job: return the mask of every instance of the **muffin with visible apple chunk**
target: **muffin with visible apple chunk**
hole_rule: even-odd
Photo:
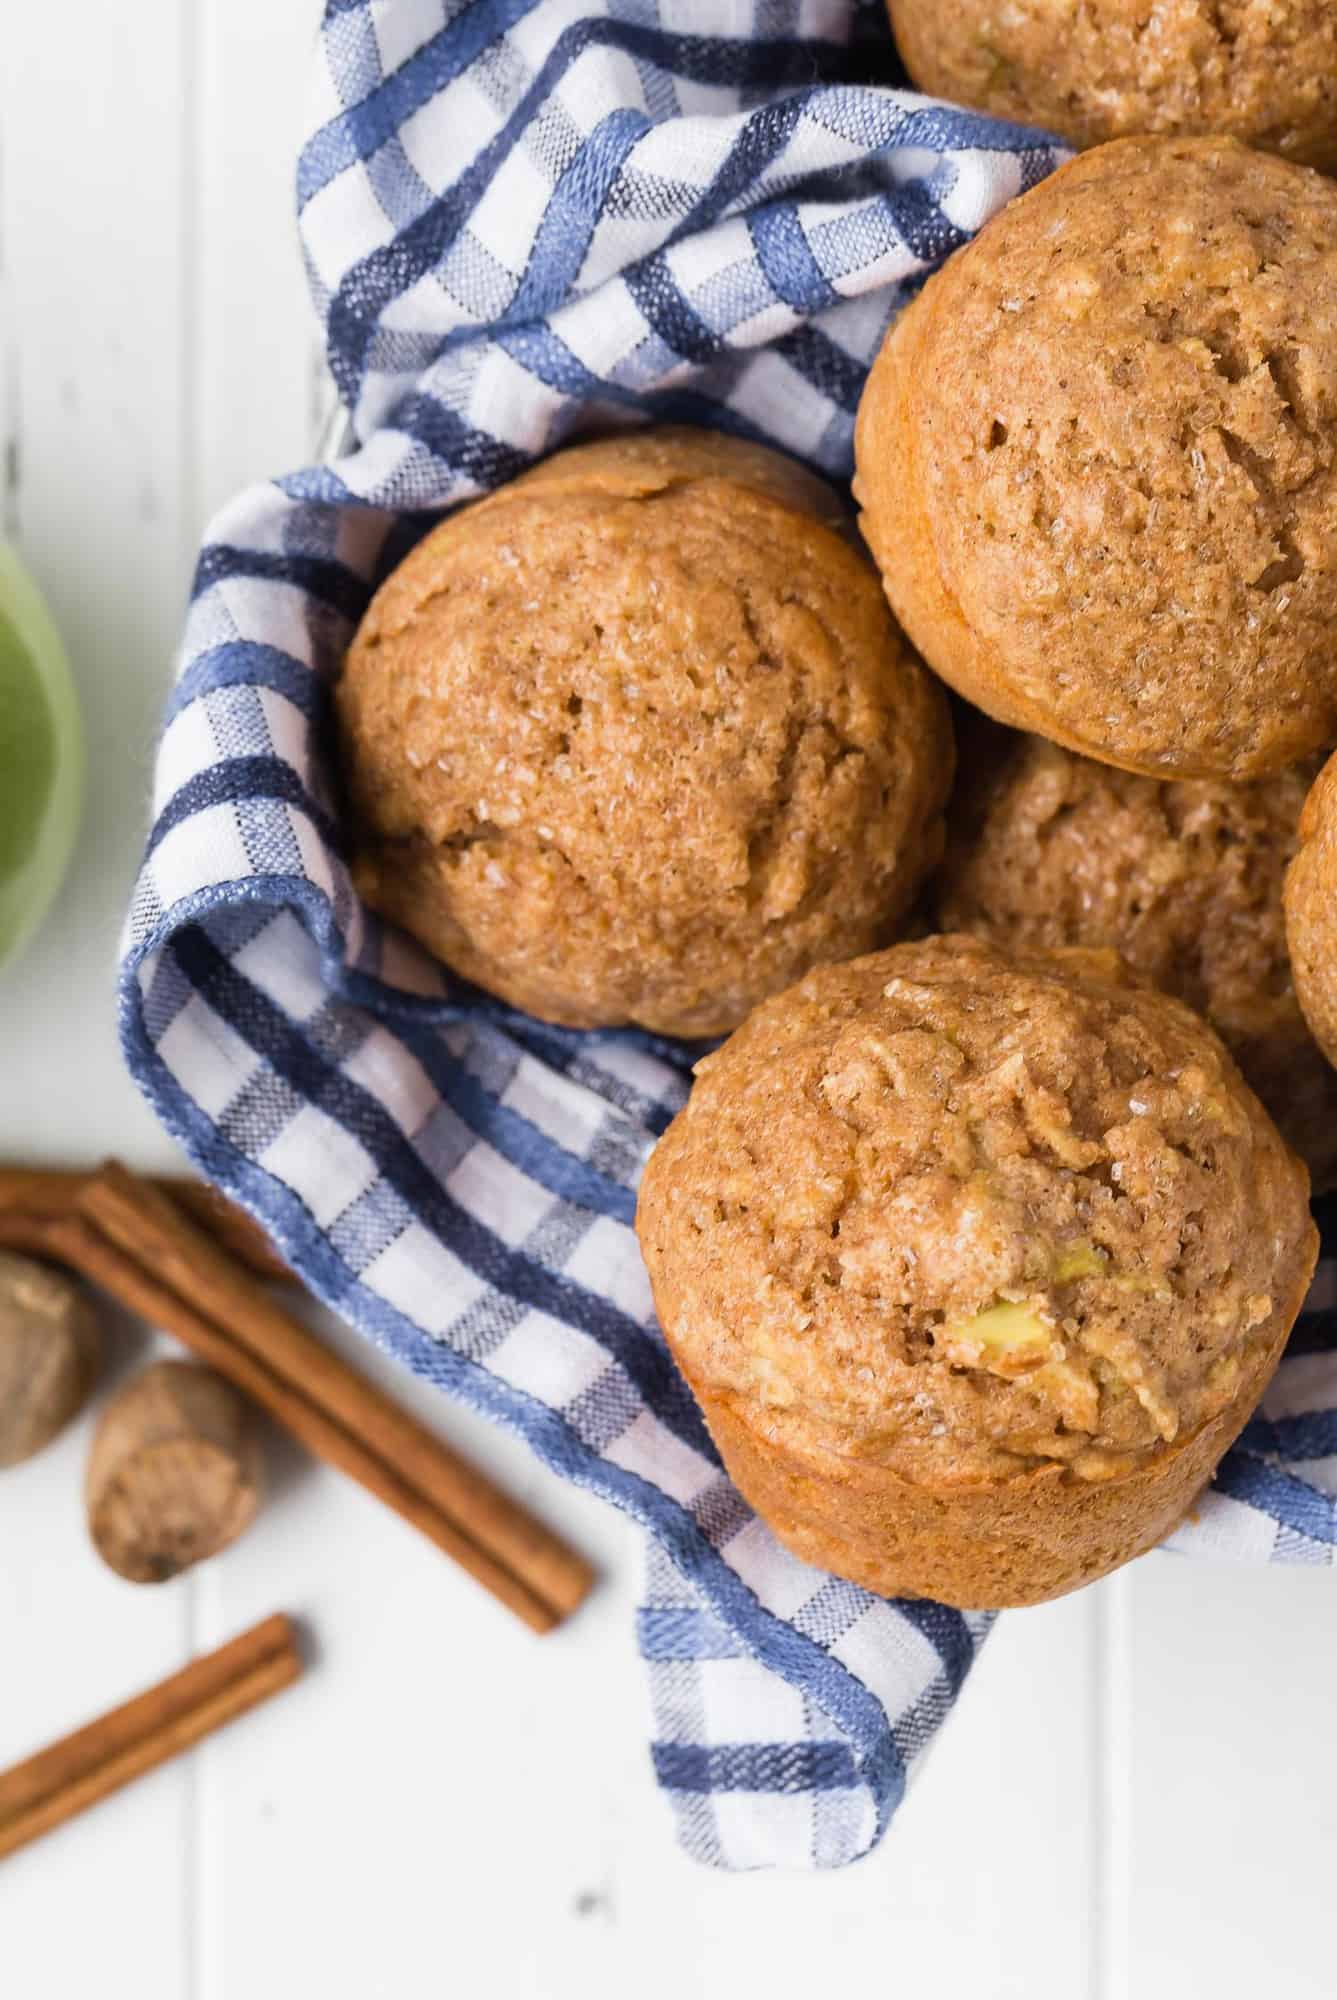
[[[1314,765],[1308,763],[1244,786],[1212,780],[1160,781],[1121,771],[1036,737],[975,726],[965,782],[957,790],[947,861],[938,881],[936,904],[942,929],[974,932],[1013,952],[1074,946],[1115,949],[1133,969],[1194,1007],[1216,1028],[1320,1191],[1337,1184],[1337,1073],[1305,1025],[1287,950],[1282,889]]]
[[[1095,1578],[1157,1543],[1180,1519],[1261,1396],[1303,1299],[1317,1256],[1305,1174],[1213,1031],[1183,1003],[1134,980],[1114,953],[1075,950],[1014,957],[969,936],[904,943],[841,966],[821,968],[763,1006],[699,1068],[693,1094],[648,1164],[636,1219],[664,1331],[739,1487],[796,1555],[875,1590],[988,1608],[1042,1601]]]

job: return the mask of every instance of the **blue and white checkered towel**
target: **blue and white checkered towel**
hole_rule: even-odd
[[[215,519],[205,543],[157,766],[153,830],[133,907],[123,978],[123,1039],[131,1067],[163,1119],[210,1177],[261,1217],[313,1290],[407,1365],[521,1432],[551,1467],[633,1513],[648,1529],[649,1583],[638,1634],[654,1687],[656,1769],[692,1854],[723,1866],[837,1866],[867,1851],[889,1824],[914,1763],[949,1711],[990,1621],[927,1603],[890,1603],[808,1569],[780,1549],[728,1482],[657,1330],[631,1226],[638,1171],[688,1086],[683,1051],[640,1034],[583,1035],[547,1028],[459,986],[357,906],[343,858],[325,755],[329,679],[376,582],[439,510],[500,482],[576,429],[656,418],[705,422],[779,443],[828,473],[847,476],[855,401],[888,319],[922,274],[1059,157],[1046,139],[897,90],[881,9],[819,0],[328,0],[298,187],[305,254],[357,445],[343,459],[247,492]],[[1337,1374],[1321,1312],[1180,1546],[1273,1559],[1331,1561],[1337,1533]]]

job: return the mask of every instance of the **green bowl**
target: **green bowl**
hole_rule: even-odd
[[[76,692],[63,646],[36,588],[11,548],[0,540],[0,965],[13,958],[28,941],[54,898],[69,861],[78,828],[85,775],[84,740]]]

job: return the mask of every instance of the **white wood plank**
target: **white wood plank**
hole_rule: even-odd
[[[1219,2000],[1254,2000],[1258,1994],[1285,1994],[1288,2000],[1328,2000],[1332,1993],[1332,1861],[1337,1849],[1337,1732],[1332,1727],[1333,1660],[1337,1647],[1337,1579],[1329,1571],[1196,1565],[1155,1555],[1128,1572],[1127,1746],[1129,1812],[1126,1981],[1108,2000],[1163,1993],[1212,1993]]]
[[[86,1538],[81,1488],[91,1420],[86,1416],[28,1464],[0,1473],[0,1768],[6,1767],[174,1671],[196,1649],[192,1595],[185,1582],[155,1590],[124,1583],[103,1565]],[[188,1991],[190,1909],[186,1896],[194,1779],[188,1763],[161,1770],[4,1862],[0,1869],[0,1914],[5,1990],[45,2000],[104,1989],[109,1966],[135,1966],[138,1990],[155,2000],[180,2000]],[[143,1331],[121,1328],[102,1390],[151,1351]]]
[[[75,867],[52,919],[25,959],[0,977],[0,1157],[83,1159],[115,1146],[152,1162],[172,1153],[120,1067],[112,983],[116,939],[142,836],[149,753],[168,672],[193,537],[183,459],[183,130],[191,95],[185,10],[163,0],[138,8],[132,30],[117,11],[79,0],[66,7],[7,10],[0,82],[4,156],[4,420],[15,479],[5,516],[62,626],[83,700],[90,748],[90,799]],[[27,1467],[0,1476],[0,1761],[18,1757],[177,1667],[193,1645],[190,1589],[137,1590],[106,1573],[85,1542],[79,1505],[86,1422]],[[178,2000],[187,1992],[189,1913],[184,1862],[191,1836],[192,1772],[176,1765],[5,1864],[0,1880],[1,1985],[37,2000],[112,1989],[116,1969],[133,1968],[136,1992]]]
[[[197,335],[198,487],[205,517],[249,484],[296,468],[308,460],[323,401],[321,340],[301,265],[295,214],[295,164],[304,122],[307,82],[322,6],[315,0],[199,0],[201,81],[196,156],[200,204],[195,249],[198,305]]]
[[[143,838],[151,749],[166,688],[195,539],[184,453],[188,370],[183,360],[185,196],[180,157],[191,92],[185,73],[188,11],[162,0],[137,10],[135,32],[92,0],[65,7],[16,10],[7,20],[4,66],[6,325],[12,405],[8,416],[19,479],[11,504],[18,544],[46,594],[71,656],[88,730],[89,791],[81,840],[58,910],[21,964],[0,976],[6,1051],[0,1148],[83,1157],[114,1145],[164,1159],[171,1151],[119,1064],[113,991],[116,943]]]

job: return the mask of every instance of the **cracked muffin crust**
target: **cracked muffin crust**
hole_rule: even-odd
[[[1224,141],[1130,139],[1086,153],[1004,210],[944,266],[894,325],[869,378],[858,413],[856,494],[893,609],[926,660],[965,697],[997,718],[1112,764],[1154,776],[1251,778],[1279,770],[1337,740],[1337,252],[1337,187],[1317,174]]]
[[[1036,737],[1000,732],[986,725],[963,753],[963,771],[949,816],[948,854],[935,888],[940,928],[975,933],[1010,951],[1034,952],[1072,946],[1115,949],[1138,972],[1202,1013],[1225,1041],[1287,1141],[1305,1160],[1316,1188],[1337,1180],[1337,1074],[1314,1041],[1299,1008],[1287,948],[1281,893],[1313,767],[1306,765],[1245,786],[1198,780],[1162,782],[1113,769]]]
[[[1305,803],[1299,826],[1299,848],[1285,876],[1284,899],[1287,939],[1299,1002],[1313,1035],[1330,1060],[1337,1063],[1337,760],[1334,756],[1320,772]]]
[[[740,1488],[797,1555],[880,1592],[929,1595],[966,1608],[1040,1601],[1093,1578],[1157,1542],[1180,1518],[1261,1394],[1304,1296],[1317,1252],[1304,1167],[1291,1155],[1216,1036],[1183,1003],[1131,980],[1115,954],[1076,951],[1014,958],[971,937],[934,937],[815,972],[761,1008],[699,1068],[690,1101],[650,1157],[636,1219],[664,1332]]]
[[[1337,162],[1337,15],[1329,0],[952,0],[887,0],[898,47],[911,77],[926,91],[1003,118],[1046,127],[1080,148],[1134,134],[1224,134],[1303,163],[1329,169]]]
[[[851,955],[887,939],[939,852],[953,757],[946,701],[894,627],[872,568],[850,543],[831,490],[778,454],[713,433],[660,430],[573,448],[435,528],[377,592],[348,655],[335,696],[362,896],[460,973],[536,1016],[577,1027],[632,1023],[691,1037],[723,1032],[814,963]]]

